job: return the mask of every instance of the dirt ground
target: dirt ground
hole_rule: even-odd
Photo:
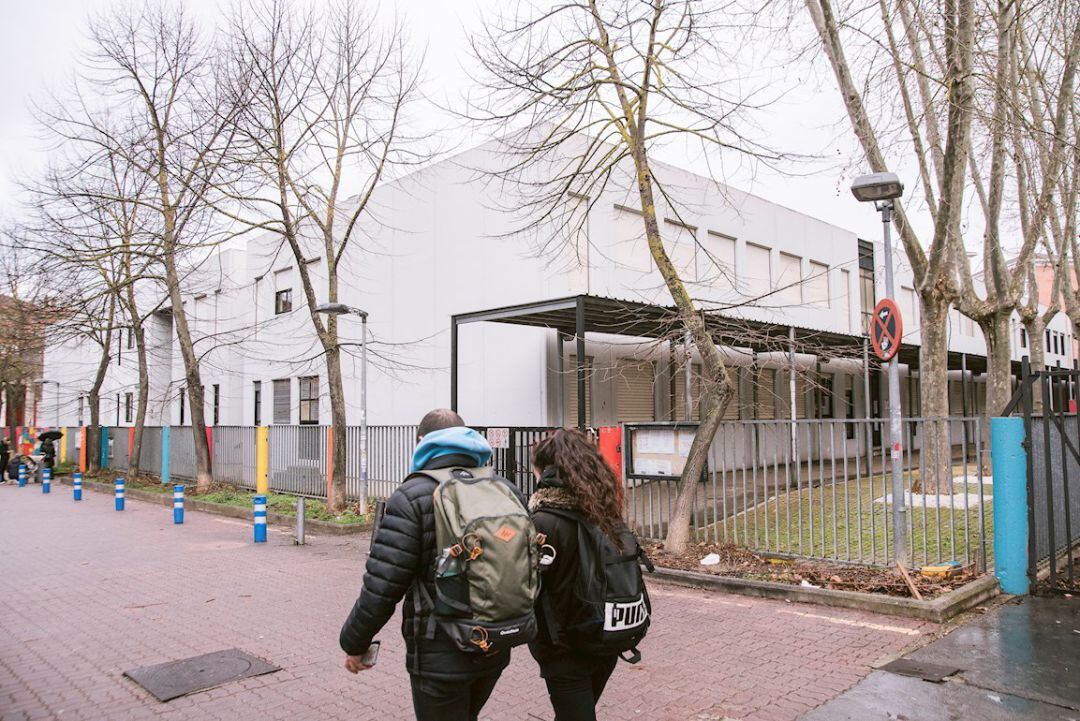
[[[886,594],[892,596],[911,597],[910,589],[897,570],[856,565],[770,557],[764,556],[731,544],[700,543],[691,546],[685,554],[678,555],[667,552],[661,544],[648,544],[645,550],[657,566],[706,573],[723,576],[801,585],[805,582],[821,588]],[[962,573],[945,578],[928,578],[920,575],[917,570],[909,571],[910,577],[924,598],[931,598],[951,591],[973,580],[978,575],[965,568]],[[717,554],[721,561],[715,565],[701,565],[700,560],[710,554]]]

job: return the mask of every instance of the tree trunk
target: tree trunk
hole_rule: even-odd
[[[1028,337],[1029,365],[1034,370],[1042,370],[1045,366],[1045,356],[1044,337],[1046,324],[1041,313],[1036,313],[1029,316],[1023,316],[1023,324]],[[1032,392],[1032,408],[1034,413],[1038,414],[1042,413],[1042,400],[1041,393]]]
[[[1011,324],[1012,311],[999,311],[980,323],[987,346],[987,358],[986,403],[981,418],[981,433],[983,449],[989,449],[990,434],[989,419],[1000,414],[1010,400],[1012,393]],[[984,472],[990,472],[990,453],[984,453]]]
[[[334,513],[343,510],[346,504],[346,462],[347,440],[345,400],[340,360],[340,348],[337,343],[336,333],[332,333],[332,346],[325,348],[328,385],[331,407],[333,441],[332,456],[332,477],[328,502],[329,509]]]
[[[138,395],[134,429],[130,454],[130,460],[128,474],[128,479],[135,479],[139,473],[148,397],[149,383],[147,357],[145,342],[145,333],[142,320],[136,311],[131,313],[132,328],[135,338],[138,362]],[[129,296],[129,303],[133,300]]]
[[[212,468],[204,412],[204,395],[198,358],[195,353],[180,290],[180,284],[175,264],[174,253],[167,249],[164,255],[165,276],[171,304],[175,330],[184,363],[196,461],[196,486],[200,491],[208,488],[213,483]]]
[[[920,372],[922,415],[927,420],[921,443],[921,467],[920,486],[928,493],[937,493],[939,488],[947,487],[951,466],[951,447],[948,424],[945,420],[949,414],[948,373],[948,319],[949,304],[935,293],[922,294],[920,315],[921,327]]]
[[[639,138],[634,154],[638,178],[638,187],[647,239],[651,254],[676,306],[681,323],[691,335],[702,359],[705,394],[705,415],[695,434],[688,457],[677,486],[677,494],[665,541],[665,548],[673,553],[684,553],[690,537],[690,524],[695,504],[696,494],[707,462],[710,449],[722,418],[723,412],[732,395],[732,384],[727,368],[701,314],[697,310],[664,247],[657,219],[650,167]]]

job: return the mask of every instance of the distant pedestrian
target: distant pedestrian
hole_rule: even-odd
[[[8,465],[10,461],[10,447],[6,438],[0,438],[0,483],[7,483],[7,477]]]
[[[476,721],[510,659],[510,646],[527,642],[536,632],[534,606],[539,582],[537,536],[520,493],[506,480],[493,476],[489,463],[493,452],[484,436],[466,427],[459,415],[446,409],[429,412],[420,423],[411,474],[388,500],[368,558],[361,593],[340,633],[340,645],[347,655],[345,668],[355,674],[374,664],[375,639],[404,596],[402,632],[405,639],[415,715],[418,721]]]
[[[547,538],[541,561],[542,588],[538,605],[539,632],[529,647],[546,682],[556,721],[596,721],[595,707],[621,655],[633,664],[641,659],[636,647],[649,628],[651,607],[638,562],[652,568],[634,536],[622,521],[617,477],[592,440],[581,431],[562,429],[535,444],[532,465],[539,481],[529,505],[537,530]]]

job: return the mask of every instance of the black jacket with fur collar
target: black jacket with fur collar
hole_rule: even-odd
[[[547,469],[539,480],[537,489],[530,499],[529,507],[537,530],[546,535],[546,542],[555,549],[556,554],[552,563],[542,566],[541,585],[541,598],[537,608],[538,632],[536,639],[530,643],[530,651],[540,666],[542,677],[558,670],[568,655],[581,655],[559,641],[549,623],[549,618],[553,618],[557,624],[573,623],[582,610],[575,589],[579,573],[578,522],[564,515],[553,513],[552,510],[579,510],[575,498],[563,481],[554,474],[553,469]]]

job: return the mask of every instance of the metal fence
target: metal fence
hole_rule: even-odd
[[[129,468],[130,452],[130,436],[128,428],[108,428],[108,462],[111,469],[121,471],[125,471]]]
[[[1064,552],[1067,562],[1061,570],[1071,583],[1075,572],[1073,560],[1074,546],[1080,539],[1080,461],[1076,452],[1080,447],[1080,423],[1075,415],[1053,417],[1056,414],[1038,414],[1032,416],[1030,447],[1034,472],[1029,485],[1030,525],[1036,551],[1033,563],[1040,564]],[[1048,563],[1051,586],[1056,583],[1059,563]]]
[[[195,457],[193,432],[191,426],[170,427],[169,440],[169,467],[170,477],[175,479],[191,481],[195,479],[197,470],[197,465]]]
[[[234,484],[241,487],[253,489],[256,487],[256,429],[252,427],[230,426],[215,426],[212,431],[213,447],[212,467],[215,480]]]
[[[397,426],[382,425],[368,427],[368,496],[374,498],[388,498],[410,471],[411,458],[416,445],[418,425],[401,425]],[[347,427],[347,497],[358,498],[360,489],[360,455],[361,427]]]
[[[325,498],[327,489],[327,426],[269,426],[269,486],[271,490],[308,496]]]
[[[892,497],[887,470],[890,445],[887,420],[843,420],[751,421],[722,423],[710,450],[707,470],[693,491],[692,536],[700,542],[730,542],[762,553],[873,565],[889,565],[893,562]],[[983,476],[984,453],[980,418],[920,419],[904,420],[904,477],[910,563],[923,565],[953,561],[985,571],[992,518],[988,479]],[[640,536],[659,539],[666,535],[677,495],[679,472],[697,426],[685,424],[625,425],[623,443],[627,486],[624,499],[628,523]],[[935,449],[942,458],[934,463]]]
[[[155,474],[160,473],[162,456],[162,435],[163,431],[161,427],[144,427],[143,431],[139,462],[139,470],[144,473]]]

